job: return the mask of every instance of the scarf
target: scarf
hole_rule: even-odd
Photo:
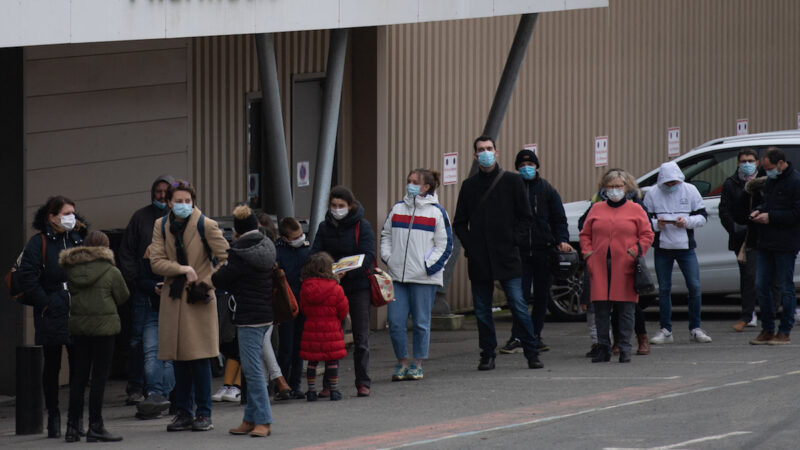
[[[188,219],[184,221],[176,221],[172,213],[170,215],[170,225],[169,229],[175,238],[176,251],[178,263],[182,265],[188,265],[188,260],[184,244],[183,236],[188,222]],[[186,283],[186,275],[180,275],[174,279],[171,285],[169,294],[172,299],[181,299]]]

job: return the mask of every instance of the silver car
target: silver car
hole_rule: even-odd
[[[703,197],[708,216],[706,225],[695,230],[696,249],[701,276],[702,293],[713,294],[724,294],[739,293],[739,273],[735,254],[728,249],[728,234],[720,222],[718,206],[724,181],[734,173],[737,167],[737,152],[743,148],[752,148],[761,154],[769,146],[781,147],[789,160],[800,164],[800,130],[783,131],[728,137],[709,141],[675,159],[685,176],[685,181],[696,186]],[[580,307],[586,281],[582,272],[566,280],[554,281],[551,291],[550,312],[561,319],[576,319],[584,317]],[[578,249],[578,221],[591,204],[590,200],[564,204],[568,221],[571,243]],[[644,193],[657,183],[658,167],[636,180]],[[673,294],[686,294],[686,286],[676,263],[673,272]],[[649,267],[655,280],[652,251],[647,256]],[[800,265],[795,270],[795,285],[800,284]]]

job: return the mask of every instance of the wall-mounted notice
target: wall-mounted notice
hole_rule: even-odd
[[[535,143],[531,144],[528,144],[524,145],[523,149],[531,150],[535,154],[536,154],[538,158],[538,145]]]
[[[600,167],[608,165],[608,137],[606,136],[595,137],[594,151],[595,155],[595,167]]]
[[[797,113],[797,129],[800,129],[800,113]]]
[[[668,130],[668,134],[667,138],[668,144],[668,157],[676,157],[680,155],[680,127],[669,127]]]
[[[299,187],[310,186],[309,161],[302,161],[297,163],[297,186]]]
[[[747,135],[748,133],[748,120],[749,119],[746,118],[742,119],[737,119],[736,124],[736,135]]]
[[[447,185],[456,184],[458,181],[458,153],[445,153],[443,156],[443,185]]]

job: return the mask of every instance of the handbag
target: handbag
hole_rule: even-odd
[[[297,315],[299,311],[299,306],[289,284],[284,271],[275,263],[273,270],[273,323],[284,323],[293,320]]]
[[[373,267],[365,269],[366,274],[370,285],[370,291],[371,303],[376,307],[384,306],[395,299],[393,285],[391,277],[385,272],[377,266],[377,262],[373,258]],[[358,246],[360,230],[360,221],[355,224],[355,235],[356,245]]]
[[[651,275],[647,267],[645,259],[642,253],[641,245],[637,242],[638,253],[635,259],[634,266],[634,290],[640,295],[651,293],[655,290],[655,286],[652,280]]]

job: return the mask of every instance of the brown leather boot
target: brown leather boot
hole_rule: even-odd
[[[271,434],[271,424],[258,424],[250,433],[250,437],[265,437]]]
[[[644,334],[637,334],[638,347],[636,355],[646,355],[650,354],[650,349],[648,336],[645,332]]]
[[[253,431],[256,427],[255,423],[251,422],[244,421],[236,428],[229,429],[229,433],[235,435],[244,435],[249,433]]]
[[[290,398],[291,390],[285,380],[283,376],[281,376],[273,380],[274,382],[275,398],[279,400],[287,400]]]

